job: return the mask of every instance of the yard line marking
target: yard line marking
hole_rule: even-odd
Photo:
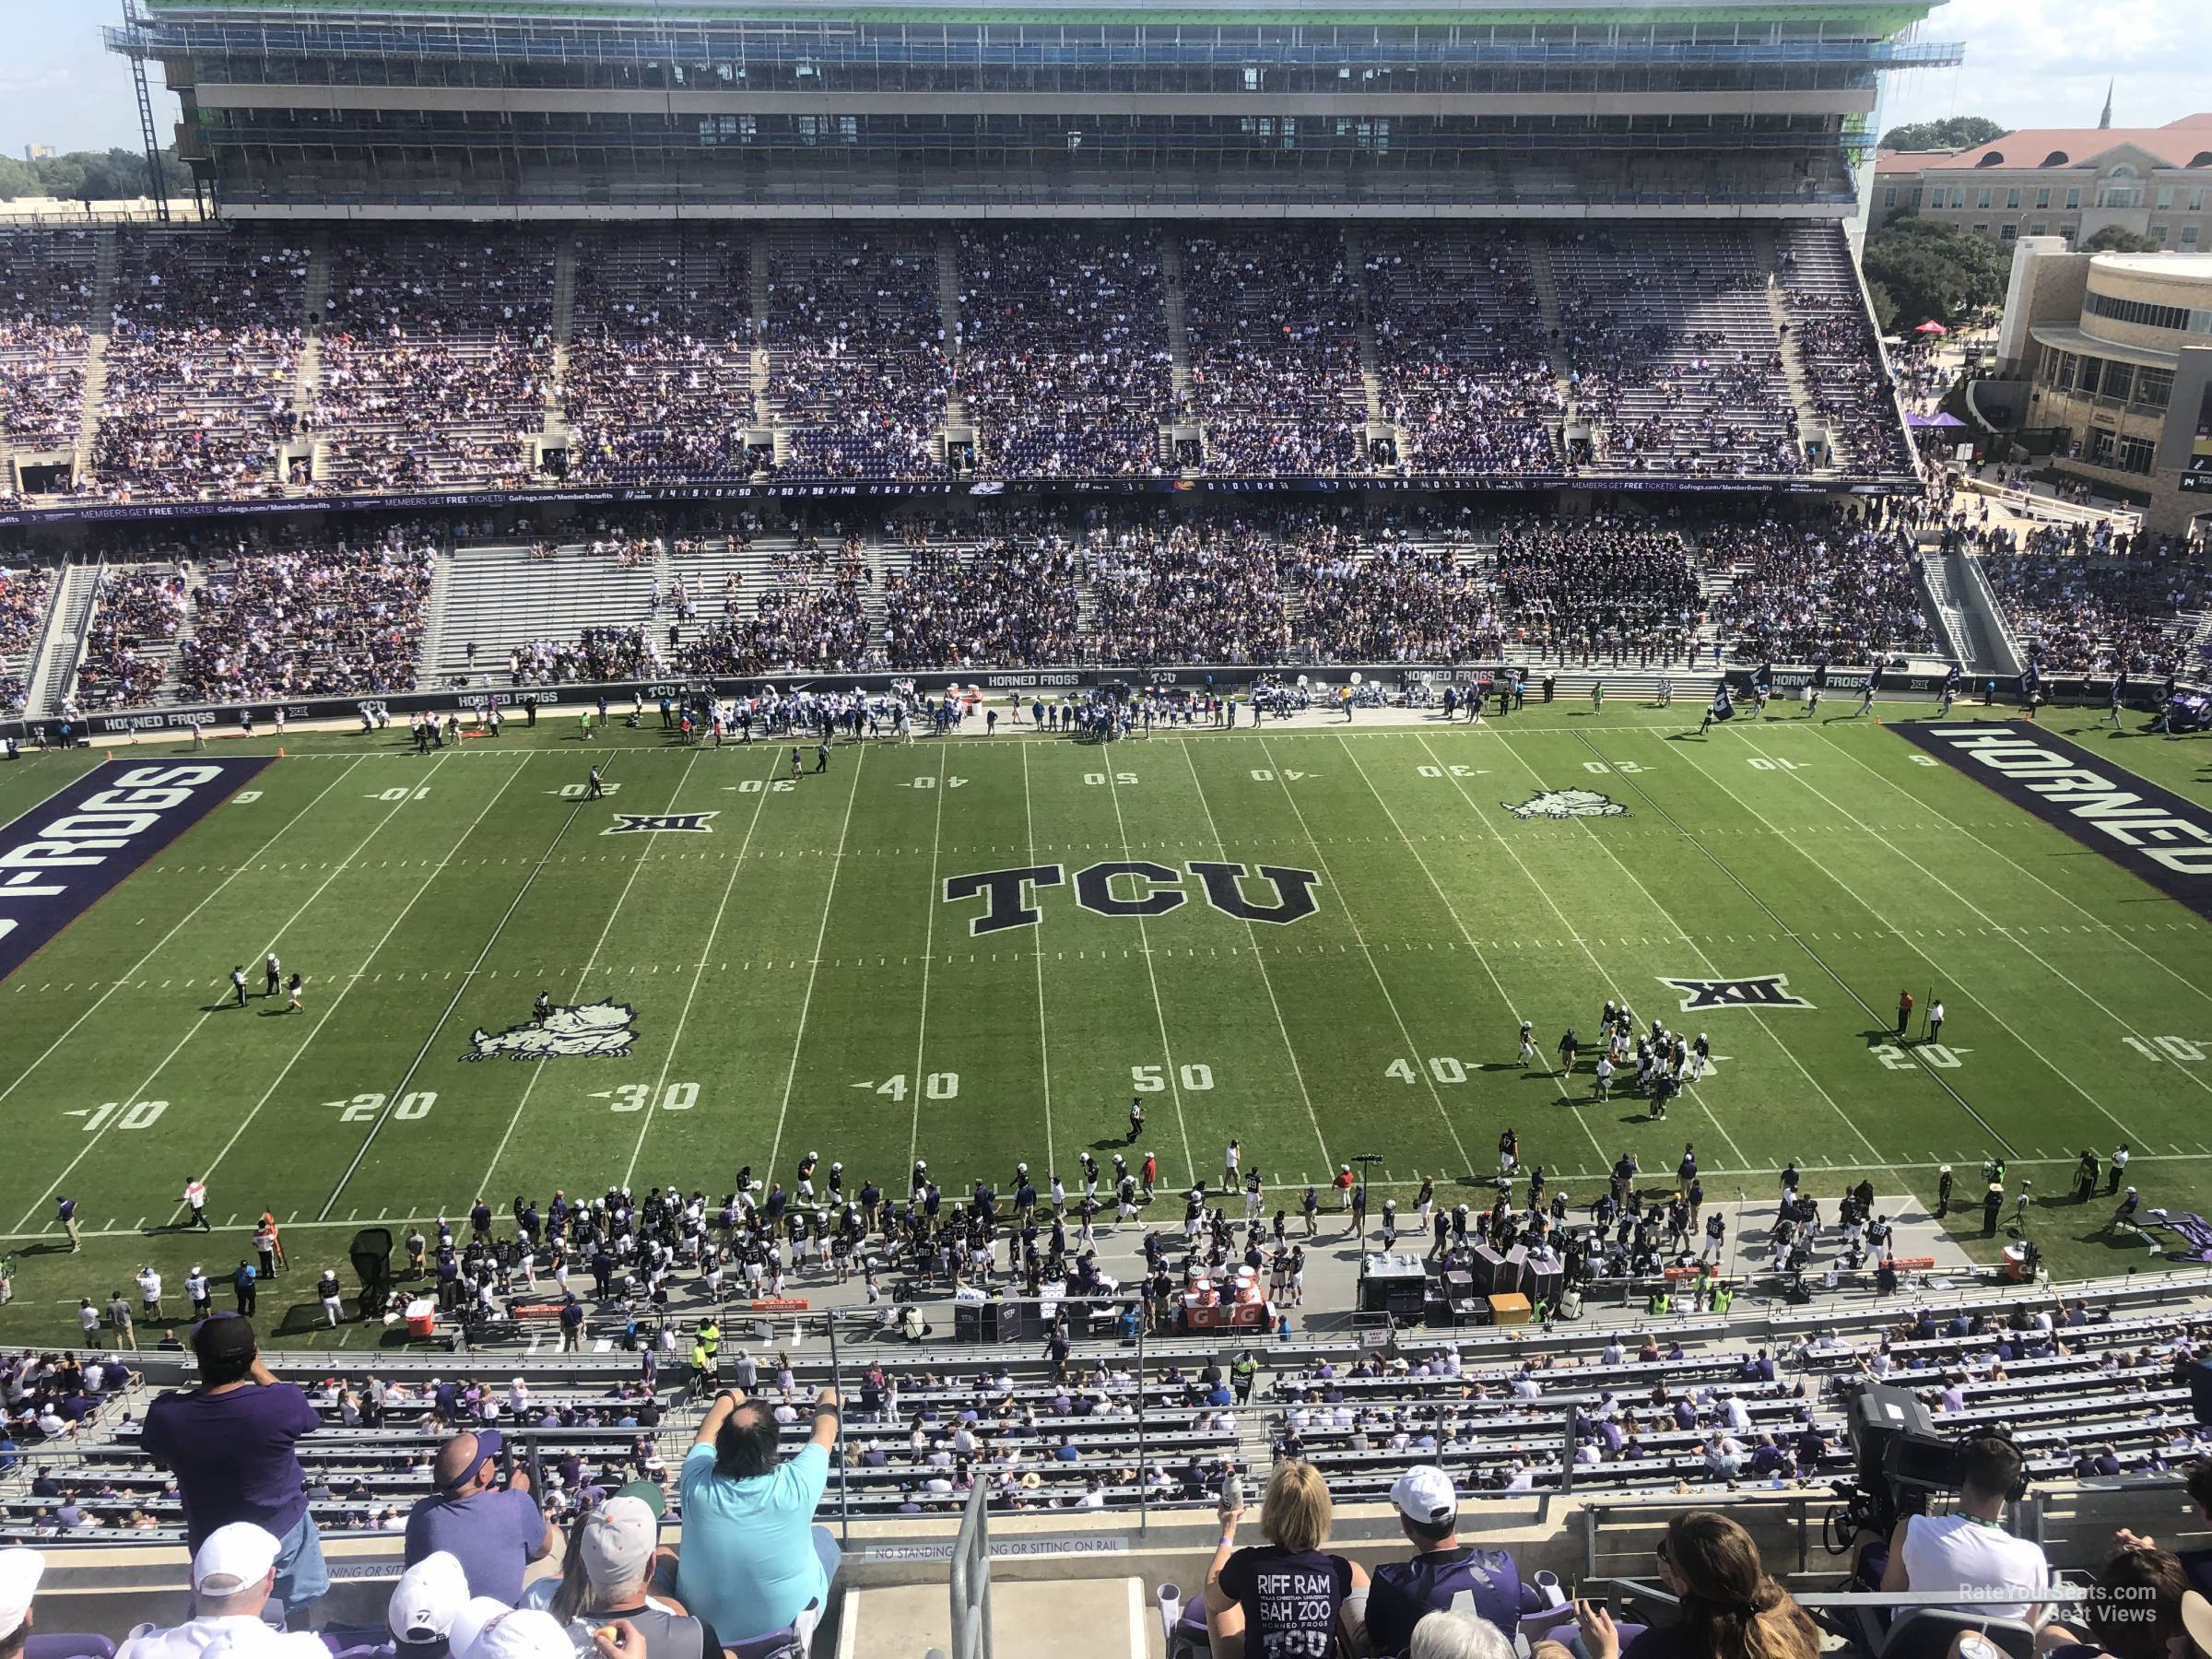
[[[211,901],[212,902],[245,867],[241,865],[213,888],[140,958],[125,977],[135,976]],[[63,1032],[5,1088],[0,1088],[0,1102],[4,1102],[15,1089],[97,1011],[114,992],[112,986],[84,1010]],[[254,856],[264,853],[334,790],[367,756],[358,758],[265,841]],[[25,986],[18,982],[16,990],[19,993]],[[163,981],[163,989],[171,982]]]
[[[2096,997],[2016,934],[2006,932],[2004,936],[2106,1017],[2124,1032],[2143,1041],[2143,1034],[2116,1012]],[[1924,864],[1916,866],[1947,894],[1984,922],[1994,920],[1979,906]],[[1833,810],[1863,829],[1866,828],[1859,819],[1797,771],[1792,771],[1788,775],[1818,796]],[[2134,1139],[2136,1134],[2068,1076],[2067,1082],[2117,1128]],[[2185,1069],[2184,1074],[2190,1082],[2208,1093],[2212,1093],[2212,1083]],[[1870,831],[1874,838],[1902,860],[1907,856],[1895,844],[1877,832]],[[1924,952],[1919,952],[1931,967],[1936,966],[1934,960]],[[2010,1030],[1993,1012],[1990,1016],[2004,1029]],[[1955,975],[1951,976],[1953,983],[1963,983]],[[1985,1012],[1989,1005],[1984,1001]]]
[[[653,858],[660,837],[647,836],[647,844],[630,863],[630,869],[579,977],[571,1004],[581,998],[614,926],[640,874]],[[526,1084],[481,1180],[477,1184],[477,1192],[489,1191],[492,1178],[547,1067],[541,1063],[532,1066]],[[669,810],[673,810],[702,750],[693,748],[669,798]]]
[[[526,765],[516,765],[455,841],[446,859],[432,865],[418,888],[395,916],[363,959],[362,968],[347,978],[326,1005],[305,1038],[209,1165],[207,1180],[240,1140],[330,1020],[349,992],[418,903],[447,863],[453,858]],[[443,762],[442,759],[429,770],[433,774]]]
[[[1056,1167],[1052,1108],[1047,1009],[1044,985],[1042,940],[1043,909],[1040,907],[1039,922],[1032,936],[1036,947],[1032,953],[1035,967],[1042,1097],[1047,1145],[1046,1163],[1048,1171]],[[1025,818],[1028,832],[1030,865],[1036,865],[1037,853],[1028,746],[1024,744],[1018,751],[1021,758]],[[935,897],[933,879],[933,904]]]
[[[756,806],[736,857],[730,861],[730,873],[689,984],[663,1063],[645,1107],[640,1131],[621,1185],[629,1191],[652,1125],[698,991],[712,953],[749,843],[759,825],[769,792],[765,785],[756,795]],[[775,775],[772,761],[769,777]]]
[[[387,1094],[386,1104],[372,1122],[351,1162],[318,1214],[318,1220],[326,1219],[390,1116],[394,1103],[403,1099],[407,1086],[440,1037],[448,1019],[471,983],[475,971],[483,965],[504,928],[586,804],[584,797],[579,797],[561,827],[517,889],[506,911],[488,935],[468,975],[465,977],[403,1074],[397,1086]]]
[[[1506,1006],[1510,1016],[1517,1021],[1521,1019],[1521,1013],[1497,974],[1472,937],[1452,902],[1446,895],[1424,859],[1416,850],[1415,857],[1453,921],[1469,945],[1485,974],[1490,981],[1500,1000]],[[1594,1148],[1604,1161],[1606,1155],[1594,1132],[1579,1112],[1571,1110],[1575,1103],[1571,1098],[1562,1074],[1547,1074],[1553,1075],[1559,1100],[1571,1108],[1571,1116],[1583,1127]],[[1357,771],[1394,828],[1400,828],[1394,813],[1375,788],[1354,751],[1347,745],[1344,746]],[[1518,855],[1508,843],[1506,850],[1518,862]],[[1528,877],[1532,885],[1537,885],[1533,877],[1524,865],[1524,875]],[[1407,840],[1408,850],[1412,850],[1411,842]],[[1406,840],[1401,827],[1401,840]]]
[[[924,1063],[929,989],[934,951],[934,919],[939,905],[937,876],[940,859],[943,805],[948,790],[945,785],[947,759],[950,749],[940,747],[939,771],[933,793],[935,797],[930,853],[930,877],[925,914],[925,939],[917,1021],[916,1063],[913,1072],[913,1105],[911,1116],[908,1169],[912,1169],[918,1149],[920,1118],[925,1092]]]
[[[1260,747],[1277,784],[1297,818],[1301,835],[1312,844],[1324,877],[1344,905],[1345,915],[1403,1039],[1409,1057],[1420,1053],[1373,955],[1365,948],[1364,934],[1350,905],[1335,882],[1318,843],[1314,842],[1299,805],[1265,740]],[[1424,1082],[1459,1154],[1464,1168],[1470,1178],[1476,1174],[1475,1167],[1443,1103],[1433,1077],[1426,1066],[1420,1068]]]
[[[1290,1039],[1286,1020],[1263,959],[1259,954],[1256,924],[1245,918],[1248,941],[1252,947],[1300,1095],[1316,1136],[1325,1168],[1334,1168],[1335,1161],[1329,1150],[1303,1073]],[[1182,747],[1217,848],[1223,861],[1230,859],[1193,759],[1189,744]]]
[[[1178,1128],[1189,1172],[1184,1186],[1185,1191],[1200,1182],[1203,1177],[1191,1153],[1176,1065],[1173,1059],[1148,938],[1147,918],[1136,917],[1143,954],[1161,1041],[1163,1066],[1178,1122]],[[1112,764],[1109,759],[1105,770],[1124,861],[1133,856],[1124,817],[1118,799],[1118,787]]]
[[[1986,999],[1979,999],[1987,1017],[2097,1110],[2117,1124],[2116,1119],[2072,1077],[2065,1072],[2003,1019]],[[1909,936],[1894,927],[1853,888],[1823,865],[1798,843],[1784,837],[1784,842],[1849,896],[1853,903],[1882,924],[1884,931],[1904,940]],[[1924,1060],[1922,1068],[1995,1139],[2000,1147],[2013,1151],[2012,1144],[1958,1089]],[[1765,821],[1764,815],[1720,779],[1719,774],[1699,764],[1694,757],[1686,757],[1694,771],[1713,783],[1748,812]],[[1823,959],[1807,947],[1807,952],[1838,986],[1878,1023],[1883,1019]],[[1907,948],[1941,973],[1941,967],[1919,946],[1908,942]],[[1719,866],[1747,893],[1752,890],[1724,864]],[[1956,974],[1946,974],[1949,982],[1964,987],[1964,981]],[[2130,1141],[2144,1138],[2119,1124]],[[1908,1048],[1905,1053],[1918,1056],[1918,1048]]]
[[[832,874],[826,896],[798,1022],[770,1158],[766,1167],[772,1175],[795,1081],[795,1075],[805,1034],[838,878],[842,867],[853,809],[858,792],[858,780],[868,750],[863,747],[854,762],[853,782],[841,829],[836,858],[832,862]]]
[[[2087,918],[2094,925],[2082,932],[2105,931],[2192,992],[2212,1002],[2212,992],[2144,948],[2119,928],[2074,899],[2071,895],[1974,833],[1971,828],[1936,807],[1931,807],[1944,822],[2063,900],[2066,905]],[[1889,788],[1904,793],[1901,785],[1821,731],[1816,735]],[[1992,922],[1989,929],[2001,936],[2009,936],[2010,929]]]
[[[273,951],[290,928],[362,852],[375,841],[400,809],[411,802],[411,794],[394,804],[358,846],[327,875],[253,956],[265,956]],[[228,1005],[219,1001],[212,1008],[205,1009],[128,1098],[142,1099],[167,1066],[217,1013],[224,1011]],[[119,1115],[92,1135],[57,1178],[49,1185],[18,1225],[22,1228],[109,1134]]]

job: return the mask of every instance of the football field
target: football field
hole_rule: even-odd
[[[668,1182],[720,1198],[742,1164],[787,1184],[808,1150],[897,1191],[916,1157],[953,1192],[1122,1150],[1133,1094],[1168,1188],[1149,1215],[1179,1224],[1176,1185],[1219,1178],[1231,1136],[1280,1205],[1362,1153],[1405,1204],[1421,1174],[1488,1177],[1502,1128],[1582,1206],[1624,1149],[1659,1176],[1694,1142],[1710,1194],[1767,1198],[1793,1159],[1824,1198],[1867,1172],[1883,1192],[1930,1194],[1945,1161],[1971,1203],[1988,1151],[2036,1184],[2030,1230],[2061,1274],[2147,1265],[2144,1249],[2100,1240],[2110,1204],[2068,1202],[2076,1157],[2129,1141],[2146,1204],[2197,1208],[2212,1171],[2212,945],[2198,913],[1890,729],[1932,710],[1886,705],[1876,720],[1746,718],[1697,737],[1696,709],[1533,705],[1512,720],[1165,732],[1102,747],[1034,735],[842,745],[794,779],[789,745],[683,747],[656,723],[585,746],[567,721],[418,757],[402,733],[300,735],[0,982],[0,1225],[17,1268],[6,1340],[72,1336],[78,1295],[104,1299],[149,1260],[177,1287],[187,1265],[234,1266],[264,1206],[283,1219],[294,1272],[261,1312],[271,1327],[360,1225],[464,1216],[471,1203]],[[1716,1065],[1654,1124],[1631,1095],[1594,1101],[1589,1062],[1560,1077],[1552,1052],[1569,1025],[1589,1039],[1607,998],[1711,1041]],[[2088,712],[2055,712],[2047,727],[2194,803],[2212,802],[2211,748],[2096,731]],[[97,763],[57,753],[0,771],[0,820],[20,819]],[[180,1193],[204,1176],[213,1237],[181,1231]],[[305,978],[300,1010],[263,992],[263,957]],[[53,1223],[56,1193],[77,1198],[86,1247],[72,1256]],[[138,746],[118,766],[184,764],[181,746]],[[1533,1020],[1544,1065],[1517,1064],[1520,1019]],[[1970,1250],[1993,1255],[1978,1212],[1956,1218]],[[1894,1033],[1900,988],[1918,1002],[1907,1041]],[[1947,1006],[1940,1041],[1924,1041],[1930,995]],[[583,798],[594,759],[610,793]],[[563,1011],[534,1023],[541,989]]]

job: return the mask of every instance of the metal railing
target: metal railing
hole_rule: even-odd
[[[952,1650],[948,1659],[993,1659],[988,1538],[988,1509],[986,1489],[980,1486],[971,1494],[953,1547],[949,1581]]]

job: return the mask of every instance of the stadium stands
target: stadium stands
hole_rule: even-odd
[[[96,258],[93,238],[82,230],[65,233],[12,231],[0,235],[0,434],[18,452],[68,451],[75,448],[81,418]],[[13,478],[0,477],[0,493],[12,493]]]
[[[749,453],[747,437],[754,417],[753,324],[748,254],[743,241],[678,226],[594,233],[579,251],[575,278],[574,331],[560,394],[577,438],[569,474],[576,479],[629,484],[746,478],[766,459]]]
[[[794,478],[851,478],[886,481],[943,476],[943,458],[933,447],[944,422],[950,385],[935,245],[927,236],[894,229],[790,229],[771,231],[765,253],[770,402],[789,429],[789,454],[779,459],[779,470]]]
[[[15,713],[22,709],[29,670],[29,657],[43,626],[54,586],[53,571],[48,568],[32,567],[0,571],[0,713]]]
[[[2173,560],[2148,557],[2112,559],[2064,551],[2065,535],[2046,533],[2029,551],[1984,555],[1982,565],[2024,652],[2047,673],[2109,675],[2120,667],[2142,677],[2198,671],[2206,660],[2201,629],[2212,602],[2212,572],[2199,560]]]
[[[1794,524],[1766,519],[1709,524],[1699,533],[1708,567],[1727,582],[1713,603],[1713,616],[1729,651],[1737,660],[1862,663],[1932,649],[1935,637],[1923,604],[1917,573],[1920,563],[1909,535],[1857,524],[1844,509],[1824,524],[1817,517]]]
[[[244,496],[279,492],[289,478],[279,451],[298,427],[294,400],[305,331],[306,251],[252,232],[130,231],[122,234],[92,469],[101,493],[138,497]]]
[[[320,371],[311,422],[322,450],[316,479],[329,488],[356,491],[520,481],[533,470],[526,437],[542,429],[553,358],[550,337],[554,250],[543,235],[492,230],[465,233],[352,234],[333,241]]]

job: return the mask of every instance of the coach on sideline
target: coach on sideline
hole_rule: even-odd
[[[788,1461],[780,1457],[781,1429],[771,1407],[735,1389],[721,1392],[702,1422],[682,1466],[679,1486],[684,1524],[677,1594],[683,1605],[733,1643],[795,1626],[805,1642],[827,1610],[829,1588],[841,1556],[830,1529],[811,1524],[827,1485],[830,1451],[840,1436],[841,1402],[835,1388],[825,1388],[816,1401],[811,1435]]]

